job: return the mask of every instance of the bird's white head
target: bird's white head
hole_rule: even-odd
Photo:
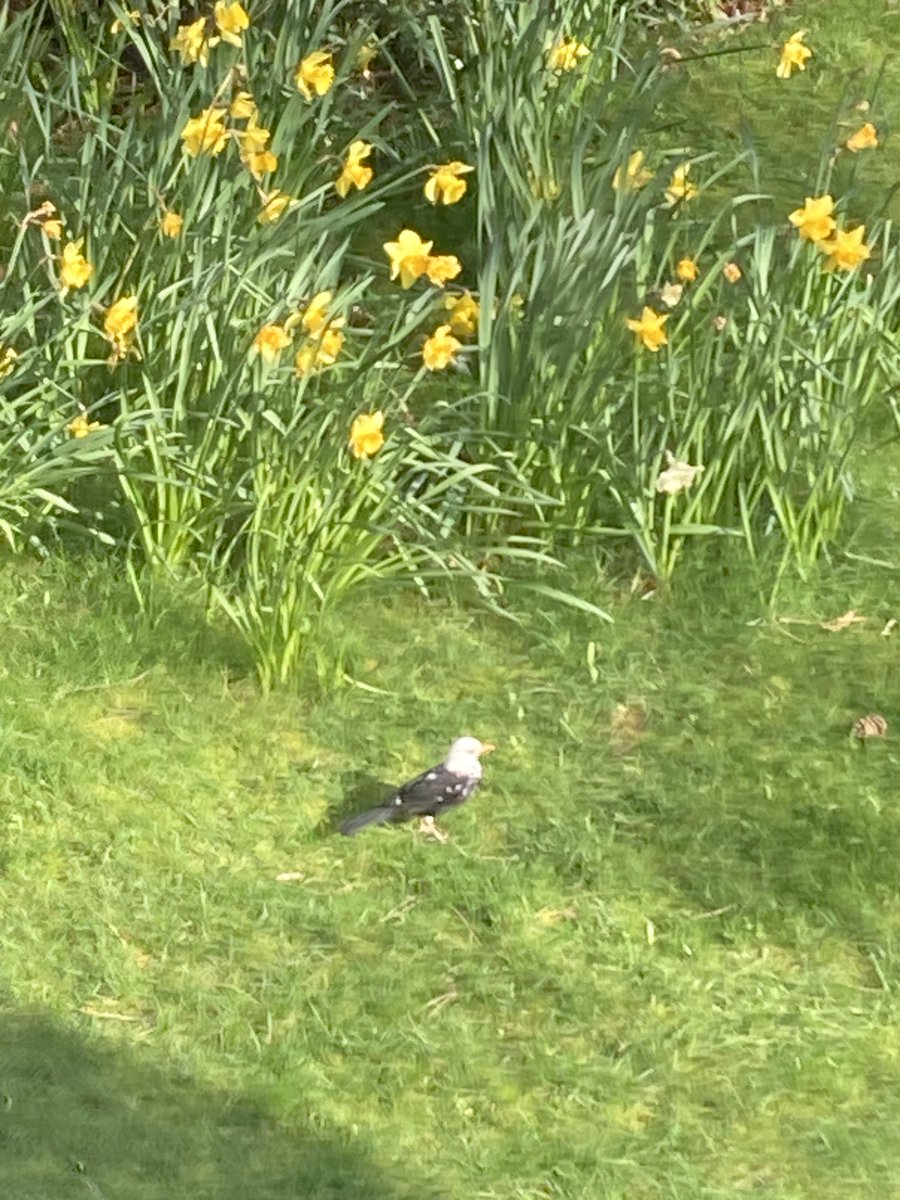
[[[480,778],[481,770],[480,756],[495,749],[494,745],[470,736],[465,736],[457,739],[453,742],[444,763],[445,767],[454,774]]]

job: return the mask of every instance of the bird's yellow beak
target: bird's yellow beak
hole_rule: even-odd
[[[492,743],[486,742],[481,743],[481,749],[480,753],[490,753],[496,749],[496,745]]]

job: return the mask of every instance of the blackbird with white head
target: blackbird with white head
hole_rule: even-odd
[[[443,841],[448,840],[448,835],[436,827],[434,818],[447,809],[462,804],[472,796],[482,780],[482,766],[480,756],[495,749],[494,745],[469,736],[455,739],[443,761],[403,785],[381,805],[356,816],[340,827],[344,836],[353,836],[369,825],[404,822],[415,817],[422,817],[422,831]]]

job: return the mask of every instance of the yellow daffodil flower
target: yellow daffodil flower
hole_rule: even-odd
[[[353,454],[358,458],[365,459],[371,457],[379,451],[384,443],[384,413],[379,411],[359,415],[354,420],[351,426],[350,437],[350,447]]]
[[[852,270],[871,257],[871,249],[864,244],[865,226],[861,225],[850,231],[836,230],[833,239],[819,241],[818,247],[829,257],[824,270],[833,271],[838,269],[847,271]]]
[[[337,329],[332,327],[325,330],[320,337],[317,350],[316,360],[318,365],[333,365],[345,342],[345,335]]]
[[[252,95],[248,92],[244,91],[240,91],[232,100],[229,109],[230,116],[234,119],[240,120],[245,119],[255,120],[258,110]]]
[[[649,351],[656,352],[663,346],[667,344],[668,339],[662,327],[669,318],[669,314],[657,314],[652,308],[644,306],[640,319],[627,319],[627,327],[636,334],[639,340]]]
[[[226,146],[228,139],[228,131],[224,124],[224,110],[207,108],[196,117],[189,119],[181,133],[185,152],[194,157],[204,153],[214,156],[218,155]]]
[[[332,52],[322,51],[315,51],[302,60],[295,72],[295,85],[307,101],[311,101],[314,94],[320,97],[325,95],[330,89],[333,83],[335,75]]]
[[[137,297],[133,295],[120,298],[107,309],[104,320],[104,332],[112,347],[111,364],[123,360],[130,350],[138,320],[138,304]]]
[[[241,156],[260,153],[264,151],[271,137],[271,131],[255,123],[255,119],[250,121],[244,131],[235,131],[240,145]]]
[[[295,373],[297,377],[301,378],[311,373],[316,368],[316,347],[314,343],[305,343],[298,351],[295,357]]]
[[[264,224],[276,222],[294,202],[294,198],[278,189],[263,196],[263,207],[257,218],[259,222]]]
[[[126,13],[126,21],[119,18],[114,19],[110,26],[110,32],[114,34],[124,32],[128,24],[135,27],[140,26],[142,19],[142,15],[139,10],[131,10]]]
[[[317,341],[310,341],[300,348],[295,358],[295,372],[299,378],[321,367],[334,365],[345,341],[344,334],[335,328],[326,328]]]
[[[467,184],[461,176],[474,170],[474,168],[462,162],[454,161],[437,167],[424,185],[424,192],[427,199],[433,204],[440,202],[447,206],[458,202],[466,192]]]
[[[613,188],[617,190],[641,190],[653,177],[653,173],[644,167],[645,155],[643,151],[638,150],[630,154],[626,168],[620,167],[615,172],[612,183]]]
[[[407,289],[428,270],[430,251],[434,242],[424,242],[416,232],[405,228],[398,236],[397,241],[382,245],[390,260],[392,281],[399,275],[402,288]]]
[[[832,215],[834,208],[834,199],[827,194],[817,198],[806,198],[804,207],[790,213],[788,219],[798,230],[800,237],[816,243],[830,236],[836,227],[836,223]]]
[[[449,326],[453,333],[462,336],[473,336],[477,331],[480,309],[479,302],[466,290],[460,297],[447,296],[444,301],[445,307],[448,311]]]
[[[812,56],[812,50],[802,42],[807,31],[801,30],[792,35],[782,47],[780,60],[776,70],[777,78],[788,79],[795,68],[803,71],[807,60]]]
[[[369,166],[363,165],[363,161],[371,154],[373,148],[371,144],[358,140],[352,143],[348,150],[341,174],[335,182],[335,189],[342,198],[346,197],[352,187],[362,190],[370,183],[373,177],[373,169]]]
[[[284,326],[277,324],[265,324],[260,329],[253,340],[252,349],[259,354],[267,364],[274,363],[280,355],[281,351],[290,345],[291,339]]]
[[[564,71],[573,71],[578,67],[579,61],[590,53],[589,49],[586,44],[574,38],[564,38],[553,46],[549,53],[548,64],[551,70],[559,72]]]
[[[55,205],[46,199],[34,210],[26,215],[22,222],[22,226],[38,225],[48,238],[58,241],[63,235],[63,225]]]
[[[699,272],[699,268],[697,262],[691,258],[685,257],[678,262],[676,266],[676,274],[679,280],[686,282],[693,282],[698,278]]]
[[[121,298],[113,303],[107,310],[104,320],[104,333],[111,339],[121,338],[136,329],[138,318],[138,302],[135,294]]]
[[[67,429],[71,437],[76,438],[83,438],[87,436],[92,432],[107,427],[98,421],[92,422],[90,421],[86,412],[81,412],[67,425]]]
[[[334,295],[329,289],[316,294],[309,303],[299,318],[300,322],[311,335],[318,335],[327,327],[337,329],[343,326],[344,318],[330,318],[329,309]]]
[[[175,36],[170,40],[170,49],[180,53],[183,65],[190,65],[199,62],[202,67],[207,67],[210,46],[215,44],[219,39],[208,39],[206,35],[207,19],[202,17],[188,25],[180,26]]]
[[[847,149],[855,153],[865,149],[878,147],[878,141],[876,127],[871,122],[866,122],[863,126],[847,139],[846,144]]]
[[[461,342],[452,335],[450,324],[444,324],[437,328],[424,344],[422,354],[425,367],[430,371],[442,370],[449,366],[455,354],[461,347]]]
[[[661,472],[656,482],[656,492],[673,495],[691,486],[696,476],[705,469],[702,465],[693,466],[677,460],[673,454],[666,450],[667,469]]]
[[[183,228],[183,217],[176,213],[167,210],[160,222],[160,229],[163,235],[173,239],[179,237]]]
[[[723,275],[726,281],[730,283],[737,283],[742,277],[742,271],[736,262],[728,262],[723,268]]]
[[[455,278],[462,270],[461,264],[456,256],[448,255],[430,256],[426,265],[426,272],[429,279],[433,284],[443,287],[446,282]]]
[[[269,174],[277,169],[278,159],[274,154],[267,150],[257,153],[253,153],[243,156],[241,160],[243,164],[258,182],[264,175]]]
[[[11,347],[0,347],[0,378],[4,378],[10,374],[14,368],[15,363],[19,356],[17,352]]]
[[[691,168],[691,163],[684,163],[675,169],[670,183],[665,192],[666,203],[670,206],[674,205],[680,200],[686,202],[696,197],[699,193],[697,187],[688,181],[687,177]]]
[[[92,275],[94,269],[81,253],[81,249],[84,239],[79,239],[76,243],[69,242],[63,247],[60,270],[60,278],[64,288],[77,289],[83,287]]]
[[[239,2],[227,3],[222,0],[217,0],[214,7],[214,17],[215,23],[223,40],[236,47],[240,48],[242,44],[242,33],[250,24],[249,16]]]

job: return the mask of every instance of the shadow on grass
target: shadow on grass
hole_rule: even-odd
[[[337,831],[344,822],[365,811],[381,805],[396,789],[396,784],[385,783],[374,776],[363,771],[354,771],[341,776],[341,799],[331,806],[322,826],[322,832]]]
[[[188,1077],[176,1078],[147,1063],[134,1048],[83,1037],[45,1015],[0,1010],[0,1193],[13,1200],[175,1200],[289,1200],[439,1200],[439,1192],[421,1180],[390,1181],[351,1141],[313,1128],[310,1120],[294,1119],[290,1126],[277,1121],[248,1098],[224,1095]]]

